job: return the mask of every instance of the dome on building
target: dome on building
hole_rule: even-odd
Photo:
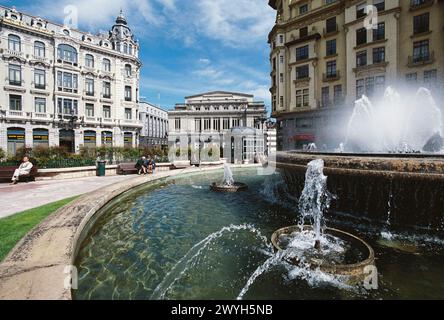
[[[116,24],[120,24],[127,25],[127,22],[125,17],[123,13],[123,10],[121,10],[119,15],[116,20]]]

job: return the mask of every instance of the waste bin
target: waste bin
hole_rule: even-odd
[[[106,161],[97,161],[97,176],[102,177],[106,175]]]

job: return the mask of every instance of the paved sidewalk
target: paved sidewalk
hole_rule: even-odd
[[[92,177],[64,180],[39,181],[30,183],[21,183],[17,185],[0,184],[0,219],[14,214],[20,212],[60,200],[84,194],[112,184],[136,177],[130,175],[128,176]]]

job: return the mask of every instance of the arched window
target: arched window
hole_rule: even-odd
[[[73,63],[77,63],[77,50],[73,47],[69,45],[65,44],[60,44],[58,47],[58,59],[60,59],[66,62]]]
[[[129,54],[132,55],[133,53],[133,47],[130,43],[129,48]]]
[[[91,130],[87,130],[85,131],[84,132],[84,147],[87,148],[96,148],[96,141],[97,139],[96,132]]]
[[[132,148],[133,146],[133,133],[131,132],[124,132],[124,147],[127,148]]]
[[[128,52],[128,44],[126,43],[124,43],[124,53],[127,54]]]
[[[127,64],[125,66],[125,74],[128,78],[129,77],[132,75],[132,69],[131,65]]]
[[[111,64],[110,60],[105,58],[106,59],[103,59],[102,63],[102,67],[103,71],[110,72],[111,70]]]
[[[43,42],[37,41],[34,44],[34,55],[37,57],[41,57],[41,58],[45,57],[45,44]]]
[[[21,50],[21,41],[20,37],[16,35],[10,34],[8,37],[8,46],[9,50],[16,51],[20,52]]]
[[[49,133],[48,129],[44,129],[36,128],[38,129],[33,129],[33,146],[36,147],[38,146],[43,147],[49,147]]]
[[[86,54],[85,57],[85,66],[90,68],[94,68],[94,59],[93,55],[89,54]]]

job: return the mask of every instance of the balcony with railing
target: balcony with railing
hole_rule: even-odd
[[[24,53],[22,51],[18,51],[9,49],[3,49],[2,52],[4,56],[9,57],[13,57],[21,59],[24,59]]]
[[[36,121],[48,121],[52,119],[51,115],[47,113],[37,112],[33,112],[31,115],[32,119]]]
[[[36,55],[32,55],[30,63],[39,63],[43,64],[47,66],[50,66],[50,60],[48,58]]]
[[[420,66],[430,64],[434,62],[435,60],[435,55],[433,50],[432,52],[425,54],[421,54],[410,56],[408,58],[408,66],[411,67]]]
[[[27,118],[27,116],[26,112],[17,110],[6,110],[6,118],[21,119]]]
[[[106,124],[114,124],[115,122],[115,120],[111,118],[102,118],[102,122]]]
[[[338,70],[334,72],[323,73],[323,82],[336,81],[340,79],[340,71]]]
[[[410,0],[410,10],[412,11],[421,9],[426,7],[431,6],[434,4],[434,0]]]
[[[122,121],[121,119],[121,124],[124,125],[134,127],[138,127],[142,128],[143,126],[139,120],[137,119],[123,119]]]

